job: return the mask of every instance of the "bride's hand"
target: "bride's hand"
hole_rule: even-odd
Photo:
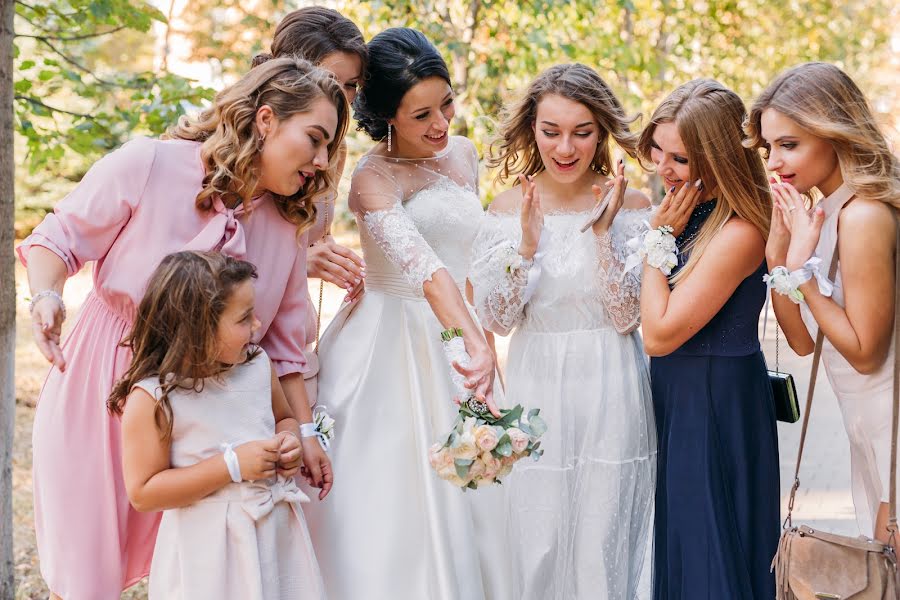
[[[463,366],[454,360],[452,364],[453,368],[466,377],[465,387],[473,391],[476,400],[486,403],[492,415],[497,418],[501,416],[493,398],[493,385],[496,366],[493,355],[488,347],[484,344],[469,353],[470,359],[467,366]]]
[[[616,175],[613,179],[602,186],[596,185],[592,185],[592,191],[596,200],[595,210],[598,209],[605,196],[609,192],[610,188],[614,189],[612,196],[607,207],[601,216],[593,225],[593,230],[596,235],[602,235],[608,232],[612,225],[614,219],[624,203],[625,193],[628,184],[628,180],[624,176],[624,160],[619,160],[617,166],[617,171]]]
[[[543,214],[539,195],[533,178],[519,175],[519,180],[522,187],[523,201],[522,199],[521,217],[522,239],[519,249],[519,254],[527,260],[533,258],[539,244],[543,222]]]

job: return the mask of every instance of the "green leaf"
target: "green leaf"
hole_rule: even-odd
[[[19,66],[19,70],[27,70],[35,66],[36,62],[33,60],[29,59],[21,62]]]
[[[21,80],[15,82],[14,87],[15,92],[19,94],[25,94],[30,90],[33,85],[31,81],[27,80]]]
[[[512,452],[512,445],[507,436],[507,440],[505,442],[498,444],[494,451],[501,456],[507,457],[511,456]]]
[[[546,432],[548,428],[544,420],[539,416],[535,415],[529,419],[529,423],[532,433],[533,437],[540,437]]]

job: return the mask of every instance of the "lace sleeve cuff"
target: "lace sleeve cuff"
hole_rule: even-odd
[[[430,281],[434,273],[445,266],[422,236],[402,205],[398,203],[389,209],[366,212],[362,218],[363,223],[369,233],[391,262],[397,265],[415,291],[423,296],[423,286],[426,281]]]

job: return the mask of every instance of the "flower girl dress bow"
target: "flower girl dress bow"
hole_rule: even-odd
[[[271,512],[276,504],[283,501],[291,503],[310,503],[309,497],[298,488],[294,479],[277,475],[274,483],[270,484],[263,480],[255,482],[244,482],[241,487],[241,504],[245,512],[256,522]]]

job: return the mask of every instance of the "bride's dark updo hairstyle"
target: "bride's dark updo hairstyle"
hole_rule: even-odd
[[[353,104],[359,130],[364,131],[375,141],[382,141],[388,135],[388,120],[395,116],[402,99],[411,88],[422,80],[432,77],[439,77],[451,85],[449,71],[445,62],[436,48],[421,32],[410,28],[390,28],[375,36],[368,44],[369,64],[363,87]]]

